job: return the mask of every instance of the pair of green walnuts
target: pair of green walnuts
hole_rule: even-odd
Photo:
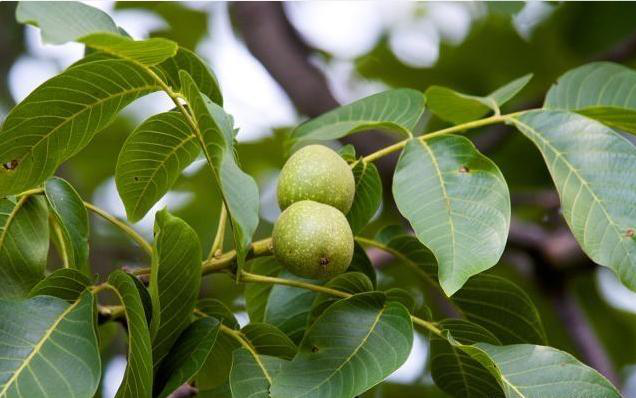
[[[291,156],[282,169],[278,182],[277,195],[279,205],[283,212],[275,224],[272,236],[274,255],[278,262],[293,274],[313,279],[328,279],[345,271],[350,264],[353,256],[354,244],[353,234],[345,215],[351,209],[355,192],[355,181],[350,166],[334,151],[322,145],[309,145],[299,150]]]

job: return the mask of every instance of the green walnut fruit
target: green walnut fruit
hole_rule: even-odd
[[[345,271],[351,263],[354,247],[353,235],[346,218],[339,210],[331,206],[312,201],[305,200],[294,203],[285,210],[275,224],[272,237],[274,254],[277,261],[289,271],[299,276],[315,279],[328,279]]]
[[[318,145],[309,145],[295,152],[286,163],[281,172],[279,179],[277,193],[279,206],[283,210],[293,203],[303,200],[310,200],[330,205],[346,214],[352,206],[355,190],[355,180],[350,166],[334,151],[326,146]]]

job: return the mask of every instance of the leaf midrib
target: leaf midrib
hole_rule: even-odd
[[[20,198],[11,212],[4,225],[4,228],[0,234],[0,253],[3,248],[4,242],[8,233],[8,231],[12,223],[15,219],[19,211],[24,205],[30,196],[26,195]]]
[[[0,392],[0,396],[4,396],[8,390],[11,385],[16,381],[19,375],[28,365],[33,358],[41,349],[44,344],[55,330],[59,324],[65,317],[71,311],[80,303],[80,298],[72,304],[67,307],[60,315],[41,338],[33,347],[33,349],[14,373],[4,386],[4,387]]]

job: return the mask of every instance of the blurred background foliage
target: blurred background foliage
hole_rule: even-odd
[[[636,3],[567,2],[563,3],[530,2],[462,3],[346,2],[300,3],[90,2],[110,13],[116,21],[136,38],[166,37],[198,52],[217,72],[226,100],[226,107],[240,127],[238,152],[243,168],[258,180],[261,194],[261,222],[256,238],[268,236],[279,211],[275,202],[275,180],[288,152],[284,135],[298,123],[333,107],[391,87],[411,87],[423,91],[432,84],[444,85],[469,94],[483,95],[526,73],[534,73],[533,81],[505,108],[510,111],[540,106],[545,92],[560,74],[571,68],[594,60],[606,60],[634,66],[636,59]],[[608,270],[593,266],[572,244],[572,238],[564,228],[549,176],[537,150],[522,137],[506,127],[493,127],[471,135],[477,145],[501,167],[511,189],[514,219],[508,251],[492,272],[510,278],[526,290],[540,310],[551,345],[567,350],[616,381],[628,398],[636,395],[636,295],[622,287]],[[14,20],[15,3],[0,2],[0,119],[32,89],[82,56],[83,48],[77,44],[42,46],[36,28],[20,26]],[[134,127],[151,114],[171,108],[170,103],[158,93],[141,100],[129,107],[113,125],[98,135],[88,147],[61,167],[58,174],[72,182],[86,199],[123,218],[125,212],[116,192],[113,175],[120,146]],[[166,205],[196,229],[206,250],[211,243],[219,212],[219,197],[202,162],[195,162],[184,174],[175,187],[135,228],[150,238],[155,211]],[[363,395],[367,397],[445,397],[433,385],[424,360],[428,351],[425,338],[418,338],[412,357],[388,382]],[[94,219],[91,243],[93,267],[103,275],[121,265],[135,266],[145,262],[142,252],[101,220]],[[381,271],[380,285],[385,288],[397,286],[411,290],[419,304],[428,303],[437,317],[449,315],[440,297],[431,296],[417,279],[392,259],[371,251],[370,256]],[[246,322],[240,288],[223,274],[204,279],[204,294],[226,301]],[[383,210],[363,234],[371,236],[383,225],[403,224],[390,199],[390,164],[381,164],[387,177]],[[111,396],[122,360],[118,355],[108,362],[104,383],[103,396]],[[388,141],[377,133],[364,133],[353,141],[361,154],[370,151],[376,143]],[[444,123],[429,115],[422,132],[444,127]],[[50,263],[60,263],[53,252]],[[116,337],[116,329],[104,335]]]

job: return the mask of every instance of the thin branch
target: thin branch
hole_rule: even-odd
[[[224,202],[222,203],[220,213],[216,234],[207,259],[211,260],[216,257],[220,256],[223,248],[223,242],[225,233],[227,218],[227,209]]]

